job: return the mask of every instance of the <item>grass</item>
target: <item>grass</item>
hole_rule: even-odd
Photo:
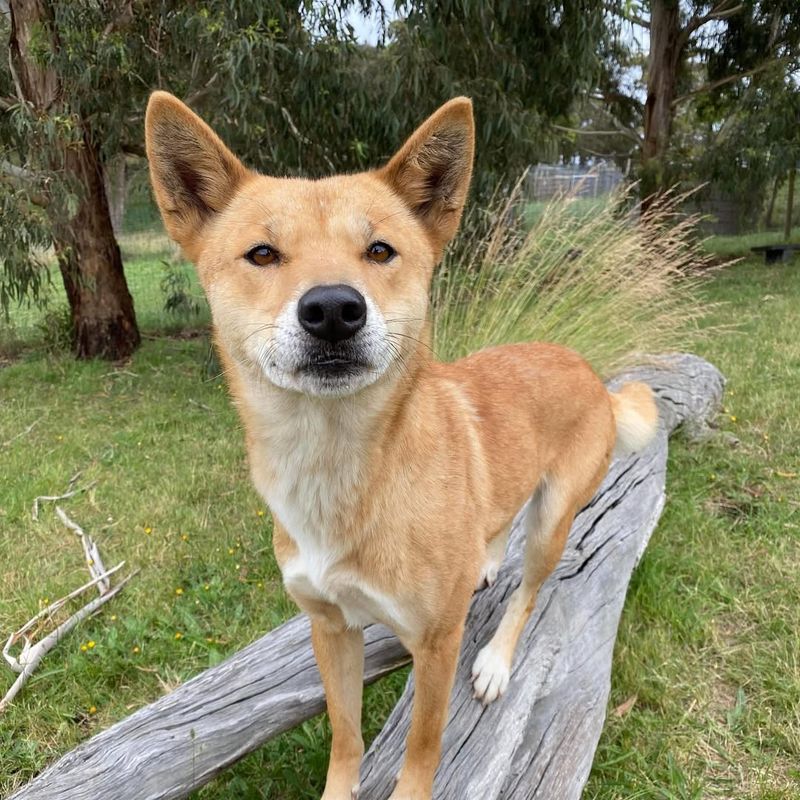
[[[151,226],[141,230],[134,229],[118,237],[125,267],[126,280],[133,299],[137,320],[141,330],[151,333],[168,333],[207,326],[210,320],[210,313],[194,270],[188,263],[177,258],[177,250],[160,230]],[[67,303],[62,281],[55,262],[51,258],[49,280],[42,294],[43,308],[27,304],[11,308],[8,322],[0,314],[0,352],[17,352],[31,345],[51,345],[69,338]],[[192,306],[184,305],[170,312],[166,307],[169,296],[182,288]],[[172,277],[171,287],[163,284],[167,275]]]
[[[717,309],[718,322],[739,320],[739,333],[703,342],[699,350],[722,369],[729,381],[720,426],[740,444],[721,436],[701,446],[675,440],[670,453],[668,500],[663,517],[631,585],[616,646],[611,703],[613,709],[636,697],[629,713],[609,715],[585,798],[622,798],[736,798],[740,800],[790,800],[800,795],[800,666],[796,639],[800,624],[800,421],[793,411],[800,388],[800,344],[791,321],[800,298],[800,274],[797,263],[766,268],[754,257],[719,274],[707,290],[712,299],[726,304]]]
[[[739,236],[714,236],[709,239],[708,246],[712,252],[720,256],[728,256],[749,255],[750,248],[760,246],[786,242],[783,231],[772,230]],[[793,227],[789,243],[800,243],[800,227]],[[763,254],[757,257],[763,261]]]
[[[86,572],[79,547],[46,505],[37,524],[29,510],[35,495],[58,493],[78,470],[81,484],[97,480],[96,488],[63,503],[68,512],[96,537],[108,565],[124,558],[142,572],[104,611],[70,635],[49,657],[3,718],[0,728],[0,797],[14,789],[62,752],[236,650],[296,612],[283,592],[271,550],[269,516],[249,484],[239,426],[221,381],[204,377],[205,339],[149,339],[124,369],[98,363],[76,363],[66,356],[35,351],[0,369],[0,443],[4,476],[0,491],[0,540],[7,562],[0,579],[0,631],[14,630],[45,603],[81,583]],[[730,383],[720,427],[739,439],[738,447],[721,438],[699,446],[676,441],[671,451],[667,509],[631,585],[615,654],[611,709],[636,698],[628,713],[610,714],[585,796],[589,798],[724,798],[774,800],[800,797],[800,668],[796,641],[800,623],[800,476],[800,422],[793,410],[800,391],[800,341],[792,321],[800,300],[800,265],[765,266],[750,258],[717,274],[704,290],[709,303],[721,302],[706,324],[740,323],[738,334],[700,340],[696,348],[724,370]],[[204,800],[319,797],[330,733],[319,717],[257,751],[195,794]],[[403,684],[399,674],[369,689],[365,710],[366,729],[377,731]],[[0,694],[10,685],[13,675],[0,672]],[[4,444],[36,422],[30,432]]]
[[[712,259],[695,235],[694,220],[678,213],[680,198],[671,198],[650,211],[648,226],[632,224],[630,195],[622,191],[595,202],[568,197],[546,205],[532,228],[514,213],[519,199],[515,191],[507,202],[490,209],[491,224],[487,233],[469,220],[438,272],[433,286],[434,324],[434,349],[445,361],[458,358],[492,343],[503,344],[524,341],[557,341],[578,351],[602,374],[608,374],[640,353],[666,352],[681,347],[705,310],[698,291]]]

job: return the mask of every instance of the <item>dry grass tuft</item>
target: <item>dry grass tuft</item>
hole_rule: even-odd
[[[550,202],[537,222],[526,230],[518,187],[507,201],[494,204],[488,234],[474,233],[487,227],[466,222],[462,236],[444,262],[435,280],[433,294],[435,351],[440,358],[450,360],[489,345],[535,340],[557,342],[579,351],[605,376],[645,353],[660,353],[684,349],[697,339],[698,322],[709,310],[699,291],[710,271],[712,261],[696,234],[697,218],[680,213],[681,196],[667,197],[643,224],[629,193],[622,192],[589,207],[570,196]]]

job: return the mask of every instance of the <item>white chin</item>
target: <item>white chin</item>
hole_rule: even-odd
[[[342,397],[352,395],[376,382],[385,373],[385,368],[360,369],[356,372],[348,374],[330,374],[314,372],[288,372],[277,369],[273,364],[265,370],[267,378],[278,387],[302,393],[309,396],[322,397]]]

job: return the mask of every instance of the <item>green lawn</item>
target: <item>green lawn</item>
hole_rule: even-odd
[[[194,269],[179,257],[177,248],[171,245],[159,225],[132,231],[118,236],[125,267],[126,280],[133,299],[138,323],[141,330],[147,333],[169,333],[208,326],[210,314]],[[66,298],[61,277],[53,259],[49,259],[49,279],[42,293],[43,307],[29,304],[15,305],[10,308],[8,321],[0,313],[0,354],[6,352],[15,353],[30,345],[51,344],[60,340],[69,341],[69,321]],[[177,289],[183,290],[188,302],[171,310],[166,309],[167,299]],[[168,275],[173,276],[171,285],[165,281]]]
[[[206,339],[149,339],[124,369],[34,351],[0,369],[0,540],[7,562],[0,578],[0,632],[6,636],[46,603],[82,583],[86,572],[79,546],[46,504],[37,523],[30,518],[33,497],[61,492],[79,470],[79,485],[96,480],[95,488],[62,504],[96,538],[108,566],[122,559],[141,571],[123,593],[52,652],[3,719],[0,728],[0,797],[19,785],[60,753],[236,650],[296,612],[282,590],[270,548],[270,518],[249,483],[239,425],[221,380],[205,377]],[[636,698],[628,712],[609,716],[586,798],[727,798],[769,800],[800,797],[800,665],[797,640],[800,620],[800,428],[796,408],[800,390],[800,342],[794,322],[800,302],[800,262],[766,268],[752,258],[719,274],[708,287],[709,299],[721,302],[709,324],[738,323],[737,333],[704,341],[697,348],[727,373],[729,389],[720,427],[740,440],[736,447],[726,437],[699,446],[677,441],[672,448],[666,511],[632,583],[616,649],[611,708]],[[319,718],[261,749],[196,794],[205,800],[265,798],[288,800],[319,797],[328,746],[328,726]],[[368,690],[367,725],[375,733],[403,684],[400,674]],[[0,694],[14,679],[7,670],[0,679]]]

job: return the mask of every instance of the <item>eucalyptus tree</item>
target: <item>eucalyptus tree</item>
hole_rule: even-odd
[[[599,127],[613,153],[635,157],[644,200],[667,188],[714,154],[695,152],[715,140],[720,128],[740,129],[726,121],[729,112],[738,121],[762,87],[767,92],[796,49],[800,9],[794,0],[606,0],[610,38],[606,43],[604,72],[596,88],[586,96],[581,112],[584,122],[576,132],[582,140],[597,146]],[[637,70],[641,70],[641,84],[630,78]],[[739,157],[730,166],[745,162]]]
[[[3,231],[3,238],[13,245],[3,251],[0,299],[4,304],[40,287],[45,273],[36,255],[42,245],[52,243],[71,310],[76,355],[125,358],[141,341],[113,228],[103,179],[108,161],[122,153],[143,155],[141,122],[148,93],[159,86],[170,88],[196,105],[227,99],[231,128],[250,137],[271,132],[260,120],[279,119],[284,149],[301,136],[291,120],[301,103],[294,103],[291,111],[269,89],[283,80],[286,94],[307,92],[309,73],[324,71],[349,44],[327,37],[337,10],[333,7],[304,11],[304,3],[215,2],[192,4],[152,0],[78,3],[62,0],[9,0],[0,19],[9,45],[9,58],[0,70],[0,104],[4,112],[0,124],[0,201],[19,225]],[[259,153],[278,161],[274,139],[268,139]],[[315,28],[318,47],[313,47],[309,28]]]

